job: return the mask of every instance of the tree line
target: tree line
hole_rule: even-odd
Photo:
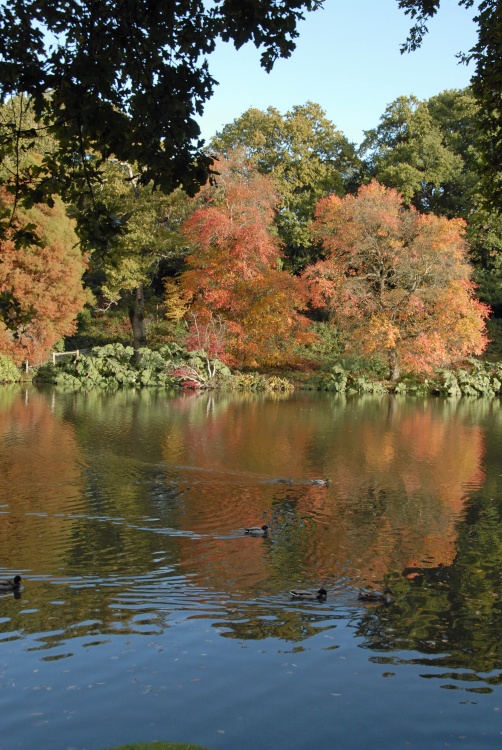
[[[4,323],[2,351],[17,359],[42,360],[57,340],[74,332],[77,315],[86,307],[90,316],[105,318],[114,308],[129,319],[130,336],[137,351],[147,345],[146,324],[155,304],[165,322],[164,341],[178,336],[195,349],[207,349],[227,363],[238,367],[307,366],[320,335],[335,332],[338,351],[386,358],[389,378],[396,380],[402,367],[422,372],[482,353],[486,345],[485,319],[500,302],[493,292],[500,278],[499,215],[487,208],[477,190],[475,123],[476,105],[469,89],[444,92],[425,103],[406,96],[389,105],[376,128],[368,132],[359,149],[331,124],[318,104],[309,102],[283,114],[271,106],[265,111],[251,109],[217,133],[208,147],[219,173],[192,198],[181,189],[166,194],[136,180],[134,166],[112,157],[106,161],[97,191],[109,216],[116,216],[122,228],[110,238],[105,252],[76,237],[72,215],[92,208],[89,197],[63,211],[61,201],[16,209],[28,236],[17,246],[10,236],[4,241],[3,288],[11,291],[20,307],[14,331]],[[40,161],[40,151],[51,147],[51,137],[36,138],[25,144],[23,170]],[[1,106],[2,122],[32,116],[19,96]],[[4,190],[4,210],[13,210],[14,197]],[[3,164],[5,179],[20,165]]]
[[[210,12],[203,3],[178,3],[175,9],[162,0],[123,3],[118,19],[111,3],[82,2],[78,13],[65,3],[7,1],[0,10],[0,25],[5,33],[0,48],[0,84],[4,97],[0,110],[1,351],[17,360],[41,361],[58,340],[74,334],[78,315],[80,336],[91,321],[107,329],[109,340],[128,336],[137,352],[148,343],[178,338],[193,347],[207,348],[235,366],[303,366],[343,352],[386,359],[389,378],[397,379],[401,367],[422,371],[482,353],[486,346],[485,318],[502,316],[501,222],[495,180],[487,181],[488,129],[482,82],[489,73],[496,37],[486,38],[497,18],[494,2],[479,2],[479,44],[469,53],[478,61],[472,88],[444,92],[424,102],[405,95],[392,102],[358,148],[347,140],[316,103],[308,102],[284,114],[271,106],[265,111],[250,109],[203,145],[193,118],[213,90],[206,59],[219,37],[233,40],[237,47],[250,40],[263,49],[262,64],[269,70],[277,57],[290,55],[303,13],[321,6],[315,1],[280,4],[224,2]],[[418,45],[440,3],[398,2],[415,20],[406,46]]]

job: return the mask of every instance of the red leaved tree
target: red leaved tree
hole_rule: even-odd
[[[252,167],[236,161],[219,164],[218,186],[206,188],[204,205],[197,209],[183,225],[182,230],[193,244],[193,249],[187,260],[188,270],[181,276],[180,283],[183,291],[192,298],[191,310],[203,324],[215,314],[225,325],[225,354],[222,358],[230,364],[245,365],[276,365],[291,359],[291,349],[295,343],[308,338],[307,329],[308,323],[300,311],[305,307],[305,294],[299,280],[281,269],[282,258],[277,237],[272,227],[277,198],[271,179],[254,171]]]
[[[9,354],[18,364],[27,359],[31,364],[39,364],[45,360],[56,341],[76,330],[76,314],[82,310],[88,296],[82,286],[82,275],[86,265],[78,246],[78,241],[71,222],[66,215],[62,202],[56,198],[53,209],[42,203],[28,210],[16,209],[21,223],[33,226],[40,243],[16,248],[9,233],[0,245],[0,290],[12,294],[19,308],[19,318],[24,321],[13,330],[7,328],[4,322],[0,320],[0,353]],[[2,203],[6,206],[12,205],[12,198],[4,189],[0,196]]]
[[[317,206],[313,228],[316,238],[321,241],[326,254],[325,259],[307,268],[304,278],[310,290],[312,305],[327,311],[339,327],[347,333],[349,348],[369,355],[384,354],[389,360],[389,379],[397,380],[401,366],[417,371],[429,371],[436,366],[446,366],[473,354],[480,354],[486,346],[485,323],[490,308],[475,299],[462,220],[420,214],[414,209],[404,208],[398,192],[374,182],[359,189],[357,196],[322,198]]]

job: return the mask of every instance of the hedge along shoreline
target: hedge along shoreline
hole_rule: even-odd
[[[141,349],[137,358],[131,346],[116,343],[92,348],[87,354],[70,355],[39,367],[33,379],[35,383],[50,383],[67,390],[98,388],[104,389],[158,387],[174,390],[185,389],[210,389],[276,392],[289,392],[296,388],[344,394],[370,393],[384,395],[435,396],[458,397],[464,396],[493,398],[502,395],[502,362],[492,363],[471,359],[461,368],[455,370],[439,369],[429,376],[405,373],[395,384],[377,377],[372,373],[365,372],[363,367],[341,361],[298,382],[298,374],[288,377],[251,372],[232,371],[218,359],[211,359],[204,350],[188,351],[177,344],[168,344],[157,350]],[[0,355],[0,383],[20,382],[24,375],[7,355]]]

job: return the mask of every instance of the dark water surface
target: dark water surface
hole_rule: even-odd
[[[21,595],[0,594],[0,750],[97,750],[134,741],[188,741],[217,749],[358,750],[362,748],[433,750],[446,747],[478,750],[500,748],[502,741],[502,412],[500,400],[417,400],[386,397],[345,398],[300,392],[286,397],[208,394],[171,397],[162,391],[74,394],[5,388],[0,391],[0,576],[23,575]],[[359,602],[356,587],[390,583],[396,598],[389,606]],[[329,590],[326,603],[290,601],[289,589],[322,586]],[[267,523],[271,530],[267,538],[245,538],[243,526]],[[309,480],[330,477],[329,487],[312,485]]]

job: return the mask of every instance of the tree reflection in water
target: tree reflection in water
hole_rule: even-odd
[[[502,679],[502,605],[499,597],[502,562],[500,467],[502,420],[499,402],[394,399],[385,397],[348,399],[300,393],[280,398],[213,394],[172,398],[159,391],[67,394],[8,390],[0,394],[0,544],[4,576],[19,572],[24,577],[21,599],[1,597],[0,640],[37,655],[37,661],[79,660],[77,644],[107,653],[118,638],[146,637],[161,654],[169,651],[185,624],[204,640],[214,634],[224,646],[254,643],[274,653],[292,652],[312,657],[320,651],[334,659],[342,651],[355,661],[367,650],[369,663],[383,667],[385,674],[416,667],[419,675],[443,686],[479,693],[493,691]],[[390,584],[396,598],[389,606],[358,602],[357,587]],[[327,602],[291,602],[290,589],[322,587],[328,590]],[[267,538],[245,538],[243,527],[260,523],[270,526]],[[330,477],[330,486],[311,484],[317,477]]]

